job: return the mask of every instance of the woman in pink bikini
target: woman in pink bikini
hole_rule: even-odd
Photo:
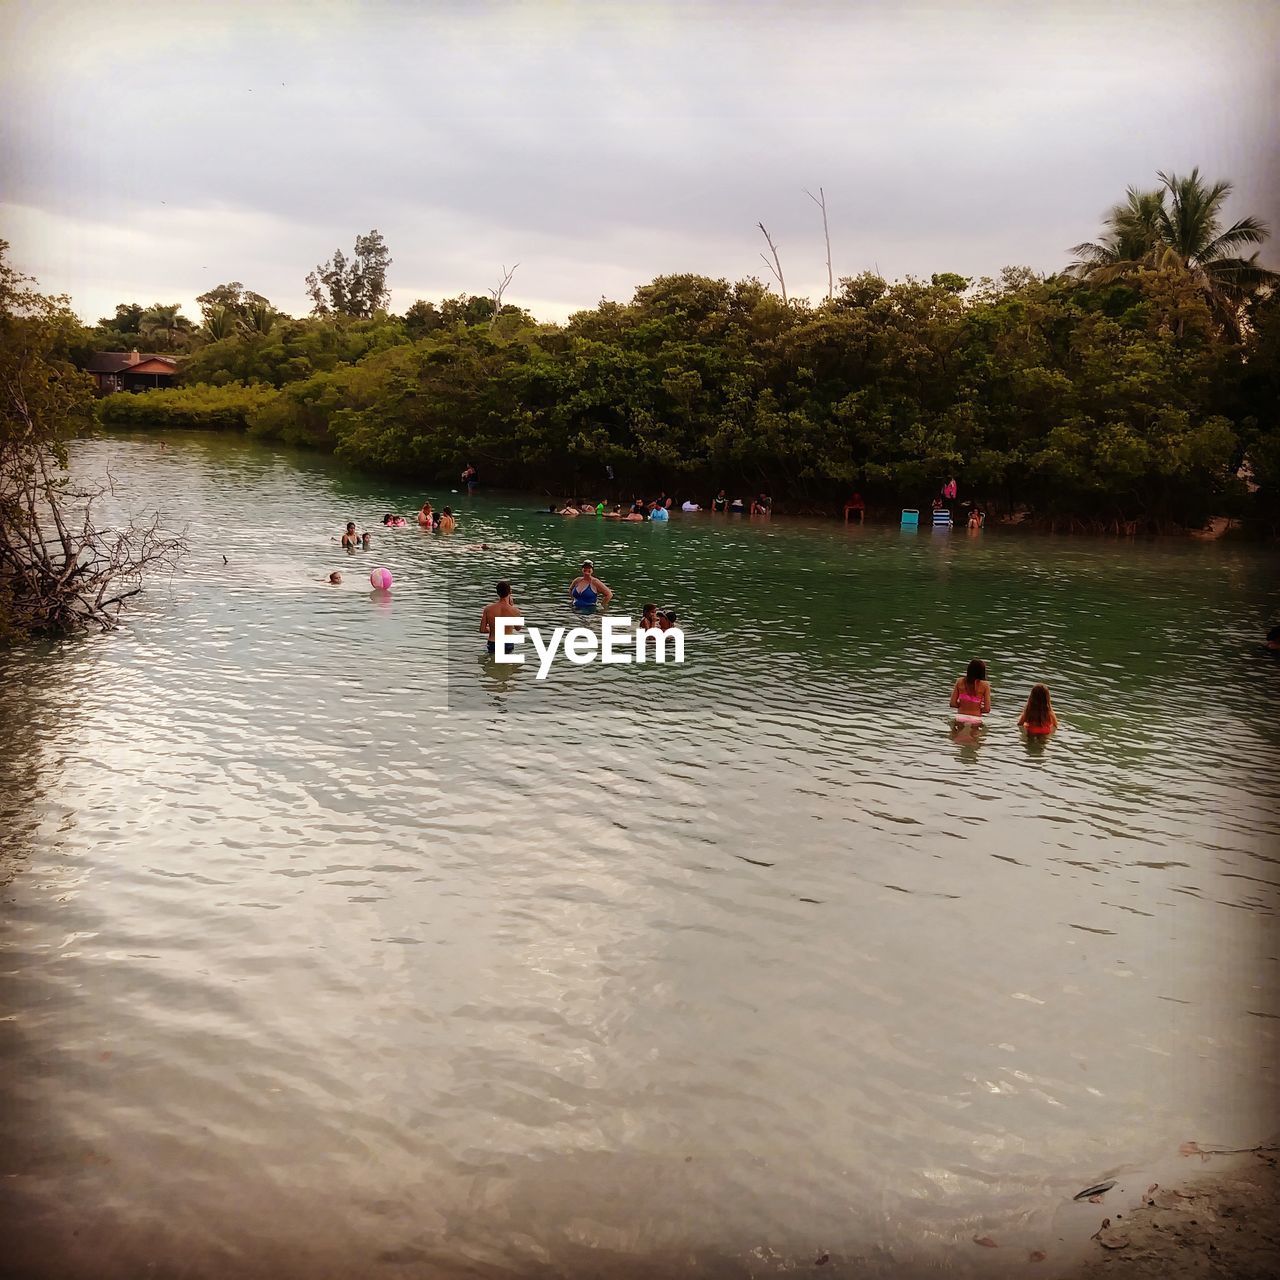
[[[987,668],[985,662],[975,658],[968,664],[965,675],[956,681],[951,694],[949,704],[954,710],[954,721],[956,726],[972,726],[974,733],[983,724],[982,716],[991,711],[991,689],[987,679]]]

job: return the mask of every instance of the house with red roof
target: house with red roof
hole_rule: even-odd
[[[93,352],[84,368],[95,380],[99,396],[121,391],[137,392],[174,385],[177,371],[176,360],[172,357],[151,353],[132,352]]]

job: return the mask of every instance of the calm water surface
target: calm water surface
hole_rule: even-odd
[[[376,532],[373,552],[347,557],[332,541],[348,517],[372,528],[388,508],[412,514],[421,493],[236,440],[89,442],[77,458],[84,473],[113,472],[125,504],[159,505],[172,525],[190,524],[191,552],[172,580],[155,583],[118,634],[3,656],[3,1061],[0,1198],[15,1271],[64,1277],[774,1275],[830,1252],[834,1274],[1017,1274],[1029,1248],[1062,1256],[1080,1186],[1166,1156],[1184,1139],[1249,1146],[1269,1135],[1279,1008],[1274,920],[1280,876],[1280,669],[1257,644],[1280,610],[1275,554],[1226,544],[1139,544],[691,517],[660,527],[551,519],[517,498],[430,493],[462,513],[455,537]],[[485,660],[475,626],[496,577],[509,577],[531,622],[571,622],[563,597],[585,552],[628,613],[648,599],[678,607],[688,626],[684,668],[557,668],[545,684]],[[950,684],[974,652],[989,660],[996,710],[979,746],[952,743],[945,713]],[[1012,725],[1034,680],[1050,684],[1064,728],[1049,743],[1024,743]],[[367,587],[375,563],[397,576],[389,599]]]

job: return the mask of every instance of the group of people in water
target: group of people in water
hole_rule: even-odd
[[[772,512],[772,499],[763,492],[748,500],[738,497],[730,500],[722,487],[706,508],[689,496],[679,503],[664,492],[651,499],[638,494],[632,497],[630,504],[609,503],[604,500],[594,502],[572,498],[560,504],[550,503],[548,513],[569,517],[592,515],[625,522],[666,521],[673,512],[694,513],[708,510],[716,514],[748,514],[754,516],[769,516]]]
[[[438,513],[434,511],[430,501],[425,501],[417,514],[418,527],[437,533],[449,534],[456,530],[457,522],[451,508],[446,506]],[[343,549],[351,552],[370,549],[373,535],[368,531],[357,533],[356,521],[348,521],[339,541]],[[383,528],[406,528],[410,522],[406,517],[387,511],[380,522]]]
[[[991,709],[991,687],[987,677],[987,667],[984,661],[975,658],[969,662],[965,674],[955,681],[948,703],[953,710],[953,736],[959,741],[976,741],[978,733]],[[1038,682],[1032,688],[1016,724],[1030,737],[1047,737],[1057,729],[1058,722],[1047,686]]]
[[[569,586],[568,600],[575,609],[589,611],[599,603],[608,605],[614,597],[613,590],[595,574],[593,561],[586,559],[581,562],[581,572]],[[523,617],[521,610],[513,603],[511,583],[501,580],[495,587],[496,599],[485,607],[481,615],[480,629],[486,636],[487,651],[492,654],[496,651],[495,631],[496,619],[500,617]],[[674,609],[659,609],[656,603],[643,603],[638,630],[668,631],[678,624],[678,615]]]

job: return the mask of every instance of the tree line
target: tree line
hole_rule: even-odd
[[[1108,213],[1101,238],[1076,247],[1072,264],[1048,276],[1017,268],[977,282],[949,272],[892,283],[871,272],[839,279],[820,303],[781,298],[757,278],[734,282],[689,274],[657,277],[626,302],[603,301],[560,325],[544,324],[494,295],[417,302],[399,317],[385,312],[388,253],[376,231],[311,274],[313,316],[291,320],[236,282],[201,298],[203,325],[192,328],[177,390],[104,399],[101,420],[111,426],[238,426],[259,437],[328,450],[357,468],[442,481],[473,461],[489,483],[546,488],[558,496],[600,495],[610,472],[628,489],[770,491],[784,510],[833,510],[856,488],[873,508],[925,504],[952,473],[967,493],[994,510],[1027,509],[1035,520],[1094,528],[1196,526],[1215,513],[1280,524],[1280,309],[1275,276],[1257,261],[1267,228],[1251,217],[1224,225],[1228,183],[1208,183],[1195,171],[1129,194]]]

